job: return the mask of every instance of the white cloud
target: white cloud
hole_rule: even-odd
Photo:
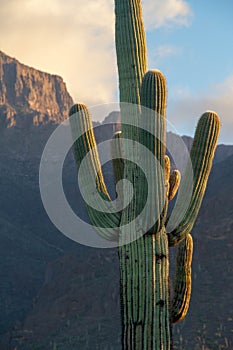
[[[220,117],[222,126],[220,136],[220,142],[233,144],[233,75],[231,75],[222,82],[213,86],[211,86],[208,92],[192,95],[190,91],[184,88],[184,91],[178,90],[178,92],[173,93],[172,99],[169,103],[169,111],[168,115],[169,119],[176,127],[179,132],[179,134],[184,133],[190,134],[190,130],[194,131],[199,117],[207,110],[214,110]],[[176,97],[176,101],[175,103],[174,97]]]
[[[165,59],[169,57],[169,59],[172,57],[179,55],[181,55],[183,50],[179,47],[178,47],[171,45],[161,45],[157,47],[151,49],[149,53],[149,66],[151,64],[158,67],[164,60]]]
[[[177,47],[169,45],[162,45],[157,48],[157,55],[159,59],[169,56],[178,55],[176,54],[180,53],[180,51]]]
[[[64,79],[72,96],[76,100],[81,100],[89,104],[94,104],[115,101],[117,88],[117,74],[114,41],[114,0],[71,0],[67,1],[61,0],[1,0],[0,23],[0,47],[5,53],[15,57],[24,63],[48,72],[61,75]],[[190,8],[184,0],[145,0],[143,4],[147,27],[152,28],[171,23],[185,24],[190,14]]]
[[[15,57],[24,63],[48,72],[61,75],[67,83],[68,88],[75,100],[81,100],[87,103],[94,104],[113,100],[117,84],[116,73],[114,41],[114,13],[113,2],[106,0],[90,0],[86,1],[80,0],[70,0],[66,2],[62,0],[19,0],[10,0],[1,2],[0,23],[0,47],[6,53]]]
[[[147,29],[151,29],[160,27],[166,25],[172,25],[172,24],[188,26],[192,13],[191,9],[187,2],[183,0],[144,0],[143,12],[145,20],[145,24]]]

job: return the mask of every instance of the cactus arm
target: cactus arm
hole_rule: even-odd
[[[170,160],[169,156],[165,155],[164,161],[165,165],[165,178],[166,196],[169,202],[170,201],[171,201],[175,196],[178,190],[180,183],[181,178],[181,174],[179,170],[174,170],[170,175],[170,171],[171,167],[170,164]]]
[[[104,182],[103,174],[102,174],[98,152],[96,146],[95,136],[94,135],[92,122],[90,114],[87,108],[84,104],[80,103],[71,107],[70,112],[70,117],[75,115],[75,113],[78,113],[76,117],[70,119],[71,125],[72,134],[75,138],[75,133],[80,130],[82,137],[74,143],[74,151],[75,159],[79,168],[83,159],[87,154],[88,152],[92,150],[92,155],[91,159],[89,163],[90,171],[93,175],[96,180],[97,189],[105,199],[111,200]]]
[[[147,70],[147,61],[146,42],[144,26],[142,18],[142,11],[141,0],[115,0],[115,35],[117,58],[117,62],[119,74],[120,101],[140,105],[140,91],[141,81],[143,76]]]
[[[194,138],[193,145],[190,153],[190,157],[192,165],[193,174],[193,178],[194,179],[190,179],[190,169],[187,170],[183,182],[180,187],[180,192],[175,207],[171,216],[174,221],[179,223],[178,227],[168,234],[169,240],[169,245],[174,246],[184,239],[187,233],[191,231],[199,211],[205,191],[208,179],[211,169],[220,129],[220,120],[217,114],[211,111],[206,111],[201,117],[198,123]],[[189,206],[185,213],[183,211],[183,206],[187,197],[187,193],[191,181],[193,180],[192,190],[192,194]],[[169,219],[167,227],[169,232]]]
[[[190,300],[191,292],[191,282],[192,284],[191,275],[191,268],[193,248],[193,243],[192,236],[188,233],[185,238],[178,247],[176,263],[176,269],[174,285],[174,294],[172,304],[172,308],[171,315],[173,324],[180,321],[186,316],[188,309]]]
[[[118,239],[118,228],[120,220],[120,212],[109,213],[108,211],[111,201],[104,180],[93,130],[93,127],[89,111],[84,104],[75,104],[70,111],[70,122],[72,134],[75,141],[73,147],[75,159],[78,167],[79,168],[84,157],[89,153],[91,157],[85,158],[88,160],[85,165],[85,172],[96,185],[96,189],[103,199],[102,203],[103,207],[98,203],[99,210],[94,209],[91,205],[86,204],[87,209],[91,222],[95,226],[102,237],[109,240],[114,240]],[[82,181],[82,191],[89,196],[90,202],[93,201],[93,194],[89,192],[90,181]],[[76,140],[75,140],[77,135],[82,135]],[[115,228],[112,230],[108,230],[105,228]]]
[[[146,146],[147,149],[153,153],[154,157],[153,162],[155,164],[151,164],[151,158],[144,154],[144,149],[142,149],[140,157],[145,164],[145,168],[150,169],[151,175],[149,180],[152,190],[148,192],[150,207],[146,215],[150,217],[155,224],[148,232],[153,233],[158,232],[162,228],[163,222],[161,219],[161,215],[165,207],[165,200],[166,196],[165,191],[165,178],[164,174],[165,170],[165,153],[166,131],[166,122],[165,118],[166,110],[166,98],[167,94],[165,77],[159,70],[151,70],[144,75],[141,88],[141,103],[142,107],[140,122],[141,131],[140,136],[140,143]],[[139,199],[146,195],[143,186],[140,186]]]
[[[179,187],[181,178],[181,174],[180,174],[179,170],[174,170],[171,174],[169,180],[169,186],[168,197],[168,201],[171,201],[175,196]]]

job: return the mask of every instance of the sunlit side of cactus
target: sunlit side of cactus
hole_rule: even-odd
[[[121,183],[121,203],[130,203],[123,210],[108,213],[103,204],[99,210],[86,206],[92,223],[103,238],[111,240],[118,240],[121,277],[120,283],[122,315],[122,348],[129,350],[168,350],[172,348],[171,324],[184,318],[187,312],[191,291],[192,238],[190,234],[202,201],[211,167],[220,127],[219,119],[216,113],[209,111],[203,114],[198,123],[190,156],[193,170],[193,184],[190,202],[186,212],[181,211],[190,182],[189,171],[186,172],[175,207],[174,220],[179,224],[169,233],[166,229],[168,201],[174,198],[180,182],[180,174],[177,169],[170,174],[170,162],[166,153],[166,81],[162,73],[156,69],[148,71],[147,62],[146,41],[140,0],[115,0],[117,62],[118,66],[122,124],[121,131],[114,136],[112,149],[115,183],[122,179],[126,179],[132,183],[134,191],[133,198],[128,187]],[[78,168],[88,152],[91,151],[91,156],[86,166],[96,183],[96,187],[107,208],[111,200],[104,182],[89,112],[84,104],[76,104],[70,110],[72,133],[77,132],[83,136],[74,142],[74,152]],[[169,284],[169,260],[168,247],[178,245],[178,250],[173,302],[170,301]],[[149,172],[153,191],[147,192],[147,182],[136,162],[141,159]],[[143,157],[141,144],[152,153],[157,161],[154,165],[153,158]],[[137,220],[138,214],[142,211],[146,198],[151,204],[146,212]],[[142,223],[154,221],[144,233]],[[134,141],[129,148],[128,140]],[[135,158],[135,163],[127,160]],[[134,223],[130,226],[126,226],[130,222]],[[84,181],[84,187],[89,185]],[[114,228],[109,232],[107,228]]]

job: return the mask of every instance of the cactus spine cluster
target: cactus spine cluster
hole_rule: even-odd
[[[191,284],[192,238],[190,234],[202,201],[211,167],[220,127],[219,118],[215,112],[208,111],[202,115],[198,123],[190,156],[193,170],[193,185],[188,208],[183,212],[183,203],[190,184],[190,175],[188,170],[182,182],[174,211],[174,220],[179,224],[171,232],[167,232],[167,211],[168,203],[175,195],[180,182],[180,174],[177,169],[170,174],[170,161],[166,153],[166,129],[165,125],[166,101],[166,81],[162,73],[156,69],[148,71],[145,33],[143,24],[141,0],[115,0],[116,30],[116,45],[122,120],[121,131],[114,136],[112,149],[115,183],[122,179],[130,181],[134,188],[133,198],[128,186],[121,184],[122,203],[127,205],[121,210],[112,213],[107,210],[111,200],[104,182],[90,115],[86,106],[80,103],[71,108],[70,116],[77,115],[77,118],[71,118],[71,126],[72,132],[78,131],[83,136],[74,142],[74,152],[78,168],[89,151],[91,155],[86,165],[86,172],[90,173],[96,183],[96,188],[105,204],[101,204],[101,211],[86,205],[91,221],[103,238],[119,241],[121,303],[122,311],[122,347],[126,350],[170,350],[172,346],[171,324],[185,318],[190,300]],[[169,281],[169,246],[178,246],[173,300],[170,302]],[[148,191],[146,179],[136,161],[141,159],[149,172],[152,191]],[[157,161],[155,166],[152,158],[144,157],[140,145],[142,145],[152,153]],[[151,204],[139,218],[146,200]],[[152,220],[154,225],[149,225],[146,231],[142,228],[144,223]],[[88,183],[84,180],[82,186],[88,188]],[[133,140],[131,146],[124,140]],[[128,160],[133,158],[135,163]]]

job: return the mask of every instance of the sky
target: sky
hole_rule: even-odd
[[[144,0],[142,3],[147,37],[149,64],[150,69],[159,69],[166,75],[168,90],[168,106],[167,115],[169,123],[167,128],[178,133],[193,136],[198,119],[205,110],[215,110],[221,118],[222,126],[220,137],[220,143],[233,144],[233,47],[232,43],[233,31],[233,0]],[[23,63],[44,71],[62,76],[67,85],[68,90],[75,102],[82,101],[90,106],[115,102],[118,98],[118,83],[116,59],[114,41],[114,0],[0,0],[0,49],[7,54],[16,58]]]

